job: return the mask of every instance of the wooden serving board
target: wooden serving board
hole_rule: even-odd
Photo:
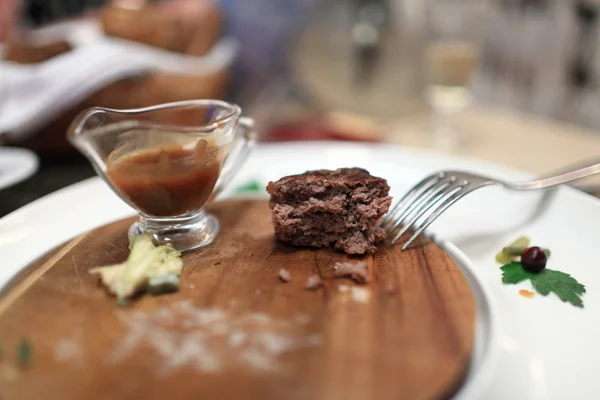
[[[185,399],[436,399],[450,397],[461,385],[469,365],[474,338],[475,302],[467,281],[452,260],[438,246],[424,239],[407,251],[383,245],[376,255],[366,257],[370,267],[370,283],[360,286],[348,279],[333,278],[333,263],[358,258],[328,250],[297,249],[275,242],[266,201],[236,201],[217,202],[209,208],[221,220],[221,234],[212,246],[184,256],[184,268],[180,292],[159,296],[143,295],[127,307],[118,307],[88,271],[92,267],[123,262],[128,254],[126,232],[133,219],[122,220],[81,235],[33,263],[5,289],[0,298],[0,339],[5,350],[0,359],[0,397],[4,400]],[[18,344],[23,337],[31,342],[32,358],[25,367],[16,365]],[[307,277],[316,272],[324,279],[324,287],[311,292],[305,288]],[[291,272],[292,282],[282,283],[277,276],[281,267]]]

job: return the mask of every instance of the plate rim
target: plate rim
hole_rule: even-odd
[[[262,143],[258,146],[266,148],[270,155],[283,147],[287,151],[301,151],[305,149],[318,149],[322,147],[331,148],[335,150],[358,149],[377,152],[381,151],[389,155],[396,152],[422,158],[425,164],[430,161],[438,166],[446,162],[456,164],[468,165],[475,169],[481,166],[494,171],[501,175],[506,174],[516,179],[527,179],[533,175],[518,169],[477,158],[446,154],[426,149],[390,144],[372,144],[323,141],[314,142],[307,142]],[[78,192],[79,196],[86,191],[100,190],[101,186],[105,185],[100,178],[94,177],[76,183],[49,194],[11,213],[0,219],[0,233],[5,226],[19,222],[20,219],[28,217],[28,213],[35,214],[40,205],[55,198],[69,197],[71,191]],[[590,195],[577,190],[571,187],[563,187],[560,191],[568,194],[567,201],[583,201],[596,209],[600,209],[600,200]],[[498,371],[493,368],[485,368],[481,376],[482,382],[489,378],[487,385],[480,385],[475,389],[485,390],[490,384],[495,383]],[[102,225],[135,213],[131,209],[128,214],[124,212],[117,217],[112,214],[99,225]],[[469,271],[480,275],[479,282],[490,289],[491,285],[479,270],[471,267]],[[495,289],[488,297],[497,306],[496,310],[500,308],[500,297],[496,298],[498,294]],[[496,325],[495,332],[505,324],[505,316],[500,316],[496,313],[495,318],[501,322]],[[499,358],[504,355],[505,351],[501,351],[495,344],[496,353],[492,353],[491,357]],[[461,398],[473,398],[480,390],[475,390],[466,393],[470,396]],[[478,260],[471,260],[463,251],[459,250],[469,262],[476,264]],[[598,392],[594,393],[600,393],[600,385],[596,385]],[[450,241],[448,246],[454,246]],[[495,367],[500,366],[495,361]],[[78,235],[78,231],[71,236]],[[402,164],[401,160],[395,162]],[[462,395],[460,390],[457,395]],[[70,231],[76,231],[75,227]],[[85,230],[94,229],[90,227]]]
[[[0,190],[6,189],[27,179],[33,175],[39,169],[39,157],[32,151],[20,147],[4,146],[0,146],[0,158],[4,154],[14,159],[18,159],[21,164],[17,170],[9,172],[7,177],[3,177],[0,174]]]

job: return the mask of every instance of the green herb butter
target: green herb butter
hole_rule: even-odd
[[[100,275],[102,281],[109,291],[117,296],[119,305],[125,305],[127,300],[140,291],[148,288],[151,280],[172,275],[177,277],[181,274],[183,263],[179,252],[168,246],[155,246],[152,236],[148,234],[133,238],[130,246],[131,250],[129,257],[123,264],[108,266],[92,269],[89,273]]]

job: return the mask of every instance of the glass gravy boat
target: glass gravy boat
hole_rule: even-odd
[[[159,244],[167,244],[180,251],[187,251],[207,245],[215,239],[219,230],[218,219],[204,211],[205,204],[221,192],[244,163],[255,140],[253,121],[249,118],[241,116],[240,106],[217,100],[194,100],[164,104],[140,109],[118,110],[94,107],[84,111],[72,122],[67,134],[68,140],[89,159],[98,174],[118,196],[137,211],[141,218],[129,228],[129,238],[146,232],[151,233]]]

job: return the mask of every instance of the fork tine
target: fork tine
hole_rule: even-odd
[[[402,212],[403,208],[408,205],[416,198],[426,191],[444,177],[444,173],[438,173],[436,174],[430,175],[422,180],[413,187],[404,195],[400,201],[396,203],[394,207],[389,211],[382,222],[381,226],[386,226],[395,219],[395,215]]]
[[[451,176],[447,179],[443,179],[438,182],[434,185],[430,187],[427,191],[423,192],[409,204],[395,220],[392,226],[385,230],[389,235],[400,226],[406,218],[422,207],[422,206],[427,204],[430,199],[447,188],[449,186],[452,184],[455,178]]]
[[[402,247],[402,251],[406,250],[411,243],[432,223],[445,211],[458,200],[481,186],[476,186],[470,188],[466,190],[461,190],[457,192],[445,199],[445,201],[438,205],[435,209],[431,211],[429,215],[421,225],[417,228],[413,234],[408,240]]]
[[[382,221],[381,226],[384,227],[394,220],[394,216],[406,205],[411,203],[413,199],[417,197],[427,190],[436,183],[440,180],[444,178],[445,174],[443,172],[430,175],[422,180],[414,186],[402,197],[400,201],[395,204],[393,208],[389,211]]]
[[[392,240],[391,243],[395,244],[402,235],[407,231],[424,215],[433,207],[439,204],[451,196],[458,192],[464,188],[465,182],[455,183],[447,187],[442,191],[436,195],[433,199],[425,204],[420,208],[413,213],[411,219],[403,225],[402,229],[399,232]]]

